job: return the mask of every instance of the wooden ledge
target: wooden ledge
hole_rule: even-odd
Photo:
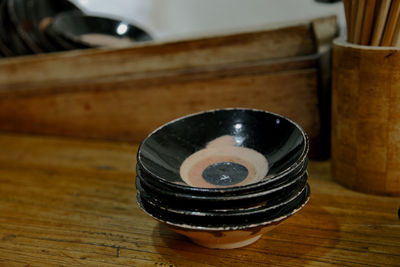
[[[135,200],[135,163],[137,144],[86,140],[38,137],[21,135],[0,134],[0,266],[53,266],[57,265],[76,266],[122,265],[127,266],[256,266],[264,265],[291,266],[337,265],[342,266],[394,266],[400,264],[400,225],[397,213],[400,203],[400,199],[362,194],[345,189],[330,179],[330,162],[311,162],[309,167],[311,192],[311,200],[304,209],[250,246],[233,250],[213,250],[202,248],[193,244],[185,238],[170,231],[140,211]]]

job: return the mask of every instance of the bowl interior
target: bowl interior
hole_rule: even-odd
[[[276,176],[283,176],[304,162],[308,149],[308,141],[304,132],[297,124],[282,116],[264,111],[245,109],[224,109],[195,114],[175,120],[161,127],[149,135],[142,143],[138,152],[138,162],[144,170],[156,179],[174,185],[188,187],[214,188],[235,188],[265,181]],[[196,181],[205,180],[197,183],[183,177],[192,171]],[[246,182],[251,173],[256,174],[254,179]],[[186,173],[182,171],[182,166],[188,166]],[[230,183],[220,183],[224,179]],[[207,175],[212,177],[207,180]],[[193,158],[192,162],[186,163]]]

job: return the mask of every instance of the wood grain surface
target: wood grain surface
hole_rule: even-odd
[[[334,44],[332,87],[332,159],[334,178],[342,184],[359,191],[370,193],[393,195],[400,196],[400,96],[399,92],[400,84],[400,49],[392,47],[380,48],[364,46],[350,45],[338,39]]]
[[[185,68],[223,64],[301,56],[315,53],[317,49],[312,25],[310,21],[292,25],[286,25],[282,27],[275,27],[244,32],[217,35],[194,39],[159,42],[149,42],[126,48],[104,48],[81,50],[4,59],[0,60],[0,92],[7,89],[9,85],[20,86],[37,82],[50,81],[67,82],[85,79],[96,79],[104,77],[112,77],[116,75],[149,72],[164,70],[173,70],[179,68]]]
[[[380,197],[353,192],[331,181],[329,162],[311,162],[309,167],[311,191],[311,200],[304,209],[248,247],[231,250],[214,250],[202,248],[193,244],[185,238],[172,232],[140,211],[135,200],[135,161],[137,144],[40,137],[19,135],[0,134],[0,266],[200,266],[400,266],[400,223],[397,213],[400,203],[400,198]]]
[[[26,133],[45,134],[118,140],[140,141],[152,129],[180,116],[210,109],[230,107],[245,107],[263,109],[282,114],[300,123],[306,130],[316,148],[320,142],[320,117],[318,96],[324,94],[319,92],[318,45],[329,44],[336,33],[336,17],[327,17],[292,25],[278,26],[246,32],[233,33],[190,40],[173,41],[164,43],[151,43],[120,49],[92,49],[0,60],[0,129],[4,131]]]
[[[311,139],[316,138],[319,134],[319,123],[316,61],[315,56],[288,61],[250,63],[209,69],[188,70],[161,74],[157,77],[146,75],[142,77],[128,78],[128,80],[114,78],[98,81],[87,81],[65,86],[50,82],[44,83],[42,87],[36,87],[36,93],[18,97],[0,97],[0,128],[7,131],[36,133],[136,141],[140,141],[153,129],[175,118],[204,110],[231,107],[246,107],[263,109],[282,114],[300,123],[306,130]],[[59,88],[60,93],[40,93],[41,89],[46,90],[46,88]],[[95,90],[84,90],[87,88],[95,88]]]

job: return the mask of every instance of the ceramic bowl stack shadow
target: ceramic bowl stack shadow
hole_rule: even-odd
[[[219,109],[186,116],[165,124],[150,134],[140,145],[137,156],[136,173],[137,201],[143,211],[160,222],[164,223],[171,229],[188,237],[197,244],[212,248],[237,248],[253,243],[265,233],[301,209],[309,199],[310,191],[307,181],[308,176],[307,169],[308,138],[302,128],[294,122],[280,115],[260,110],[246,109]]]
[[[147,41],[152,39],[150,35],[144,30],[137,26],[112,18],[91,16],[86,14],[70,1],[64,0],[52,1],[54,0],[0,0],[0,57],[10,57],[27,55],[97,47],[122,47],[131,45],[137,42]]]

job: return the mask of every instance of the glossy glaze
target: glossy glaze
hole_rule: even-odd
[[[143,192],[154,201],[156,201],[162,206],[169,209],[176,209],[186,211],[205,211],[225,209],[234,210],[247,208],[265,203],[266,201],[270,205],[280,202],[296,194],[303,187],[307,177],[305,169],[302,173],[295,177],[288,183],[268,190],[252,191],[246,193],[225,195],[207,196],[199,196],[186,193],[181,193],[161,187],[148,184],[145,180],[141,178],[139,172],[136,181],[136,186],[139,192]]]
[[[285,185],[290,182],[301,174],[307,170],[308,162],[307,156],[302,162],[297,164],[297,167],[292,169],[292,171],[283,176],[270,179],[263,183],[259,183],[255,186],[245,186],[226,188],[218,188],[210,190],[207,188],[190,187],[184,185],[168,183],[153,176],[145,171],[141,165],[138,161],[136,168],[136,172],[140,175],[141,179],[151,186],[162,189],[164,191],[169,192],[171,191],[178,194],[186,194],[196,198],[197,196],[202,197],[216,197],[221,198],[227,196],[235,196],[252,193],[264,191],[268,191]]]
[[[241,216],[202,216],[183,214],[172,213],[167,210],[151,205],[141,197],[140,193],[137,194],[137,199],[141,209],[154,218],[173,226],[176,226],[188,229],[217,230],[235,230],[264,225],[274,222],[279,218],[285,218],[292,214],[296,210],[300,209],[307,201],[310,193],[309,186],[306,184],[306,190],[296,198],[286,204],[275,209],[269,209],[248,215],[248,214]]]
[[[138,191],[140,194],[142,200],[155,207],[165,210],[172,214],[174,213],[198,216],[234,217],[241,216],[252,215],[270,210],[278,209],[292,201],[305,191],[305,188],[307,180],[307,175],[305,175],[287,190],[281,194],[277,195],[273,198],[266,198],[266,200],[256,204],[244,201],[241,206],[233,206],[227,205],[223,208],[218,205],[217,207],[213,206],[208,206],[205,204],[202,206],[191,206],[189,202],[187,205],[179,205],[179,202],[169,202],[164,198],[159,198],[155,195],[145,191],[140,187],[140,183],[138,183]]]
[[[204,148],[192,154],[184,160],[180,167],[180,176],[186,184],[193,187],[210,188],[226,188],[242,186],[259,182],[268,174],[268,161],[262,154],[253,149],[248,148],[239,144],[236,136],[229,135],[225,135],[209,141]]]
[[[224,191],[238,191],[250,189],[269,184],[283,178],[298,169],[299,165],[303,164],[308,151],[308,138],[300,126],[286,118],[279,115],[263,111],[247,109],[224,109],[205,112],[184,117],[171,122],[159,128],[149,135],[142,143],[138,152],[138,164],[147,174],[160,182],[176,188],[192,191],[221,192],[218,188],[200,188],[187,185],[182,179],[179,172],[181,165],[189,156],[205,147],[211,141],[225,135],[234,136],[238,146],[245,147],[259,152],[268,160],[269,168],[267,176],[259,182],[247,185],[225,188]]]
[[[51,35],[61,39],[70,45],[82,47],[93,47],[102,46],[100,43],[96,45],[96,42],[89,42],[83,37],[88,34],[98,34],[104,37],[115,37],[116,39],[125,40],[129,39],[133,42],[137,42],[148,41],[152,39],[148,33],[136,26],[120,21],[103,17],[90,16],[74,12],[66,12],[59,15],[53,19],[48,27],[48,31]]]

